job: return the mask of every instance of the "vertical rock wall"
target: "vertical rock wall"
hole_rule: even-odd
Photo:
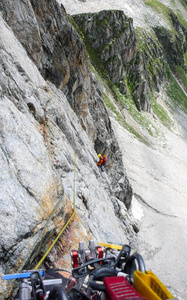
[[[91,45],[95,54],[99,57],[100,61],[103,65],[113,83],[117,85],[122,93],[126,95],[127,91],[126,80],[128,76],[128,72],[129,66],[135,58],[136,54],[137,40],[136,34],[133,25],[132,19],[126,17],[123,11],[112,11],[102,11],[98,13],[92,13],[77,15],[72,16],[85,37],[87,44]]]
[[[125,195],[119,197],[129,208],[132,194],[131,188],[126,189],[129,184],[123,169],[123,164],[119,154],[119,148],[110,125],[110,122],[102,99],[102,95],[99,87],[92,74],[84,45],[75,30],[70,23],[63,7],[58,4],[55,0],[49,1],[28,1],[24,2],[20,1],[10,5],[10,10],[7,8],[10,3],[4,0],[1,7],[5,18],[9,22],[17,36],[30,55],[37,40],[38,48],[41,55],[36,63],[45,79],[49,80],[64,92],[71,106],[77,115],[81,123],[83,130],[85,130],[95,145],[96,152],[105,151],[112,162],[111,166],[112,170],[111,180],[112,188],[116,187],[115,173],[118,178],[117,173],[124,174],[124,190],[119,193]],[[30,48],[27,50],[27,34],[24,35],[25,40],[19,32],[20,25],[15,24],[25,24],[25,18],[28,25],[31,20],[31,25],[28,31],[30,37],[36,35],[32,42],[32,37],[30,43]],[[16,4],[20,8],[16,10]]]
[[[111,239],[115,242],[123,242],[128,238],[135,236],[126,211],[126,207],[130,207],[132,192],[121,157],[121,152],[113,132],[109,118],[103,102],[101,88],[92,73],[89,64],[84,45],[70,23],[63,8],[54,1],[8,1],[3,0],[0,4],[0,53],[0,113],[1,117],[0,136],[0,184],[1,192],[0,201],[1,213],[0,228],[1,244],[0,251],[2,264],[0,268],[1,274],[11,271],[14,266],[16,270],[25,266],[29,268],[35,259],[44,241],[47,249],[47,242],[50,237],[58,234],[62,225],[68,218],[72,208],[66,205],[66,194],[72,201],[73,197],[73,186],[74,154],[77,153],[76,178],[76,209],[85,225],[94,238],[104,240]],[[96,164],[97,158],[97,153],[102,151],[107,154],[109,164],[105,174],[101,174]],[[78,236],[80,240],[90,238],[88,233],[80,220],[79,228],[70,236]],[[49,218],[50,219],[46,232],[39,238]],[[32,249],[32,256],[30,261],[29,257]],[[70,238],[71,247],[73,242]]]

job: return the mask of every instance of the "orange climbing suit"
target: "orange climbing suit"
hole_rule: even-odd
[[[100,161],[96,164],[98,165],[102,165],[104,161],[102,156],[101,158],[100,156]]]

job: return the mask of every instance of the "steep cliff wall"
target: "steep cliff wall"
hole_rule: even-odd
[[[90,239],[112,241],[116,243],[131,243],[132,247],[137,247],[136,234],[138,228],[127,212],[131,204],[132,190],[122,160],[122,154],[112,128],[109,116],[103,101],[103,89],[92,72],[84,44],[70,22],[64,8],[54,0],[41,1],[28,0],[20,1],[2,0],[0,4],[0,117],[0,190],[1,217],[0,224],[0,257],[1,261],[0,272],[2,274],[36,266],[36,262],[49,246],[48,241],[55,238],[72,213],[74,169],[75,167],[75,184],[76,216],[70,225],[53,252],[44,263],[44,266],[69,267],[69,255],[62,260],[62,255],[69,254],[70,249],[77,247],[78,241]],[[150,111],[150,90],[158,90],[165,72],[164,51],[153,32],[147,37],[147,31],[135,31],[131,20],[120,11],[109,11],[98,14],[79,16],[94,33],[93,37],[88,29],[89,43],[99,54],[100,61],[109,75],[105,76],[127,96],[132,95],[138,109]],[[107,153],[108,163],[103,174],[96,165],[98,152]],[[1,281],[1,292],[5,287],[5,283]],[[104,26],[95,26],[97,20]]]
[[[176,13],[166,6],[160,3],[152,4],[149,1],[145,2],[162,15],[164,15],[165,26],[161,26],[162,22],[157,22],[157,26],[153,25],[148,29],[143,27],[134,28],[132,19],[126,16],[122,10],[105,10],[98,12],[72,15],[77,24],[82,35],[92,62],[96,68],[103,76],[107,74],[112,83],[118,88],[121,93],[128,97],[131,95],[139,111],[143,110],[151,113],[151,93],[155,91],[159,91],[160,86],[166,77],[166,64],[168,63],[171,69],[175,74],[186,90],[184,56],[186,52],[186,42],[187,38],[186,31],[186,24],[184,19],[178,17]]]
[[[111,128],[109,119],[104,105],[102,99],[102,93],[97,83],[92,75],[84,45],[80,39],[77,33],[69,22],[65,11],[54,1],[49,1],[49,3],[45,1],[31,1],[33,11],[30,11],[30,1],[25,5],[22,1],[19,6],[19,10],[13,8],[9,11],[9,15],[12,15],[11,19],[7,16],[8,12],[4,13],[5,20],[8,19],[18,37],[30,55],[37,39],[39,42],[41,55],[36,63],[42,69],[41,72],[45,79],[49,80],[64,92],[71,106],[77,115],[83,128],[94,142],[94,146],[97,153],[102,151],[107,153],[107,155],[111,161],[111,180],[112,188],[115,189],[116,185],[115,174],[117,170],[121,170],[122,162],[118,153],[118,147]],[[24,39],[19,36],[19,32],[14,18],[19,20],[18,24],[24,23],[27,15],[29,19],[34,19],[28,32],[32,32],[31,36],[29,49],[27,49],[27,38]],[[120,192],[120,187],[118,186],[120,200],[126,203],[128,208],[130,204],[131,194],[131,190],[128,186],[128,182],[125,178],[125,188],[126,192]],[[37,30],[38,33],[37,38],[32,40],[32,34],[34,35]],[[7,5],[6,1],[4,7],[6,12]],[[35,28],[33,33],[31,28]]]
[[[170,53],[169,57],[173,59],[176,55],[177,44],[176,33],[169,16],[171,9],[184,25],[187,18],[185,2],[178,0],[162,0],[158,1],[142,0],[137,1],[131,0],[108,1],[92,0],[81,1],[77,0],[62,0],[69,13],[76,14],[100,11],[102,9],[123,10],[127,16],[131,16],[136,30],[138,43],[137,47],[140,65],[137,61],[137,70],[139,75],[134,72],[134,76],[143,76],[147,88],[149,84],[148,96],[151,89],[151,114],[135,110],[133,102],[129,95],[127,97],[117,94],[117,102],[108,93],[109,87],[104,86],[105,102],[110,111],[112,126],[116,125],[116,130],[119,134],[119,143],[123,150],[123,158],[135,193],[132,203],[138,219],[141,219],[140,230],[138,236],[140,252],[145,259],[147,268],[151,268],[167,286],[175,297],[185,300],[187,293],[185,279],[186,265],[185,252],[186,236],[185,232],[186,196],[185,190],[186,170],[186,117],[185,113],[187,108],[186,95],[175,78],[176,72],[172,74],[167,63],[170,62],[167,57],[167,52]],[[142,144],[135,137],[132,129],[133,135],[126,130],[126,123],[131,124],[136,131],[140,133],[149,141],[153,141],[152,147]],[[183,41],[179,41],[180,46],[179,55],[173,62],[177,70],[183,71],[183,85],[187,82],[183,67],[176,66],[176,61],[180,62],[183,57],[187,66],[186,52],[182,54]],[[157,38],[153,29],[159,27],[165,44]],[[178,267],[173,274],[173,265]],[[167,81],[161,81],[166,74]],[[118,104],[124,108],[119,110]],[[98,78],[103,76],[101,71]],[[106,79],[106,70],[103,77]],[[171,231],[173,235],[167,234]],[[125,129],[118,125],[123,125]]]
[[[0,61],[0,113],[1,117],[0,138],[1,196],[0,194],[1,212],[0,228],[1,238],[1,274],[34,266],[38,253],[48,248],[47,240],[58,234],[72,212],[71,204],[68,199],[73,200],[73,189],[74,167],[76,176],[75,183],[76,210],[81,219],[77,216],[73,223],[68,230],[69,238],[62,248],[58,245],[57,251],[60,256],[66,253],[82,239],[86,241],[92,236],[95,240],[111,240],[117,243],[124,243],[129,237],[134,247],[136,244],[135,231],[126,209],[131,203],[132,192],[121,157],[121,153],[110,122],[108,114],[103,102],[101,89],[90,68],[84,45],[70,23],[63,8],[54,1],[6,1],[2,0],[0,6],[1,11],[0,22]],[[98,152],[106,153],[108,158],[108,164],[103,174],[96,164]],[[56,263],[52,257],[50,263],[56,266],[61,262]],[[6,283],[2,283],[1,288],[4,289]],[[75,152],[77,156],[75,165]]]
[[[85,35],[86,43],[93,48],[94,54],[98,56],[113,83],[117,85],[122,93],[127,93],[126,81],[129,67],[128,67],[134,59],[136,54],[137,40],[134,28],[133,27],[132,19],[127,18],[122,11],[102,11],[96,14],[88,14],[74,15],[73,18],[80,28],[81,32]]]
[[[98,13],[75,15],[73,17],[75,21],[78,25],[82,33],[93,63],[98,71],[105,73],[101,69],[101,64],[113,83],[119,90],[123,94],[128,97],[131,94],[138,109],[147,111],[151,111],[151,100],[150,96],[151,88],[155,88],[159,89],[159,84],[163,81],[165,67],[164,64],[163,52],[158,42],[155,42],[156,38],[151,38],[151,35],[137,38],[136,32],[134,28],[132,19],[125,16],[123,11],[114,11],[102,11]],[[142,49],[141,38],[145,44],[147,46]],[[92,56],[97,56],[99,60],[96,61]]]

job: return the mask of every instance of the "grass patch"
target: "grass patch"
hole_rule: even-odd
[[[171,26],[173,32],[174,31],[175,31],[173,24],[170,17],[170,13],[173,13],[172,9],[171,9],[157,0],[144,0],[144,3],[158,13],[159,13],[160,17],[161,15],[166,22]],[[175,13],[179,20],[184,26],[186,29],[187,25],[187,21],[184,18],[180,11],[177,9],[176,8]],[[183,5],[186,9],[186,5],[183,0],[181,0]],[[176,4],[173,0],[173,5],[174,3],[176,7]]]
[[[120,99],[121,97],[120,103],[122,100],[125,104],[125,108],[129,111],[128,112],[132,117],[135,121],[138,124],[148,132],[150,136],[163,139],[164,137],[162,133],[153,125],[148,116],[146,116],[146,112],[139,112],[136,107],[132,98],[125,98],[118,90],[118,95]],[[111,111],[113,111],[116,116],[119,123],[130,132],[134,134],[137,138],[139,140],[145,144],[149,146],[150,144],[147,140],[130,125],[129,125],[121,114],[117,110],[106,94],[103,95],[105,104]],[[166,116],[163,117],[166,119]]]
[[[187,67],[187,50],[184,54],[184,63]]]
[[[185,8],[187,11],[187,4],[186,0],[179,0]]]
[[[115,106],[110,100],[108,96],[104,93],[103,94],[103,99],[105,104],[116,116],[116,118],[120,125],[122,126],[135,136],[141,142],[148,146],[150,146],[150,143],[140,134],[131,126],[127,123],[125,119],[117,110]]]
[[[167,128],[171,129],[174,124],[170,117],[169,116],[167,112],[156,100],[153,94],[151,94],[151,105],[154,113]]]
[[[146,129],[151,136],[158,137],[160,134],[158,130],[156,128],[146,116],[146,113],[142,111],[141,112],[137,110],[137,108],[131,96],[127,98],[117,90],[116,89],[116,93],[118,94],[119,102],[121,103],[122,101],[125,105],[126,110],[127,109],[129,113],[137,123],[138,124],[145,129]]]
[[[184,70],[181,66],[177,65],[176,67],[176,71],[179,75],[181,79],[186,90],[187,90],[187,75]]]
[[[187,98],[185,93],[181,88],[179,84],[176,79],[171,72],[169,67],[167,64],[166,69],[166,74],[168,81],[167,88],[166,90],[167,94],[170,98],[174,104],[176,108],[180,108],[181,109],[186,113],[187,113]]]
[[[180,11],[178,10],[177,9],[176,14],[181,24],[186,28],[187,26],[187,22],[185,18],[184,20],[184,18]]]
[[[130,95],[127,99],[123,94],[121,94],[117,87],[113,84],[113,90],[115,93],[116,97],[114,100],[116,101],[116,105],[113,103],[107,95],[107,93],[103,93],[103,99],[106,106],[109,109],[115,114],[117,120],[121,126],[122,126],[135,136],[138,140],[148,146],[150,146],[150,142],[140,133],[132,126],[128,124],[124,117],[121,113],[122,108],[125,108],[132,117],[137,124],[138,124],[143,128],[147,130],[147,131],[150,135],[163,140],[164,138],[163,134],[154,126],[146,115],[146,112],[139,112],[131,96]],[[97,79],[105,88],[109,93],[113,94],[110,89],[107,82],[96,69],[92,66],[92,70],[95,74]],[[130,92],[130,87],[129,89],[129,94]],[[117,102],[116,100],[117,97]],[[118,109],[119,106],[119,111]]]
[[[155,11],[161,16],[162,16],[163,19],[168,22],[170,26],[173,27],[173,25],[168,15],[171,10],[172,9],[170,9],[159,1],[157,0],[144,0],[144,3],[148,6],[150,7]]]
[[[128,124],[121,111],[125,108],[132,117],[136,123],[140,125],[140,127],[146,130],[152,136],[163,140],[163,135],[153,124],[149,119],[149,115],[145,112],[139,112],[133,100],[131,93],[131,88],[127,82],[128,94],[129,94],[128,98],[121,94],[117,86],[113,84],[113,83],[110,79],[108,74],[104,66],[101,62],[100,58],[97,52],[90,44],[86,37],[76,25],[73,19],[72,23],[76,29],[79,33],[86,47],[86,51],[90,62],[90,66],[95,74],[98,80],[105,88],[107,92],[103,93],[103,99],[106,106],[108,108],[114,113],[118,122],[126,129],[136,137],[139,141],[144,143],[145,145],[150,146],[150,142],[144,137],[144,134],[139,131],[135,126]],[[141,48],[150,48],[150,42],[152,47],[152,44],[150,40],[149,43],[145,43],[145,33],[140,32],[139,36],[143,37],[142,38],[141,43]],[[110,99],[107,94],[108,92],[114,98],[115,104]],[[155,35],[154,36],[154,43],[158,42],[157,41]]]

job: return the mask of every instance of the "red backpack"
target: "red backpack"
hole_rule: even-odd
[[[104,165],[107,161],[107,158],[105,157],[103,157],[103,163]]]

